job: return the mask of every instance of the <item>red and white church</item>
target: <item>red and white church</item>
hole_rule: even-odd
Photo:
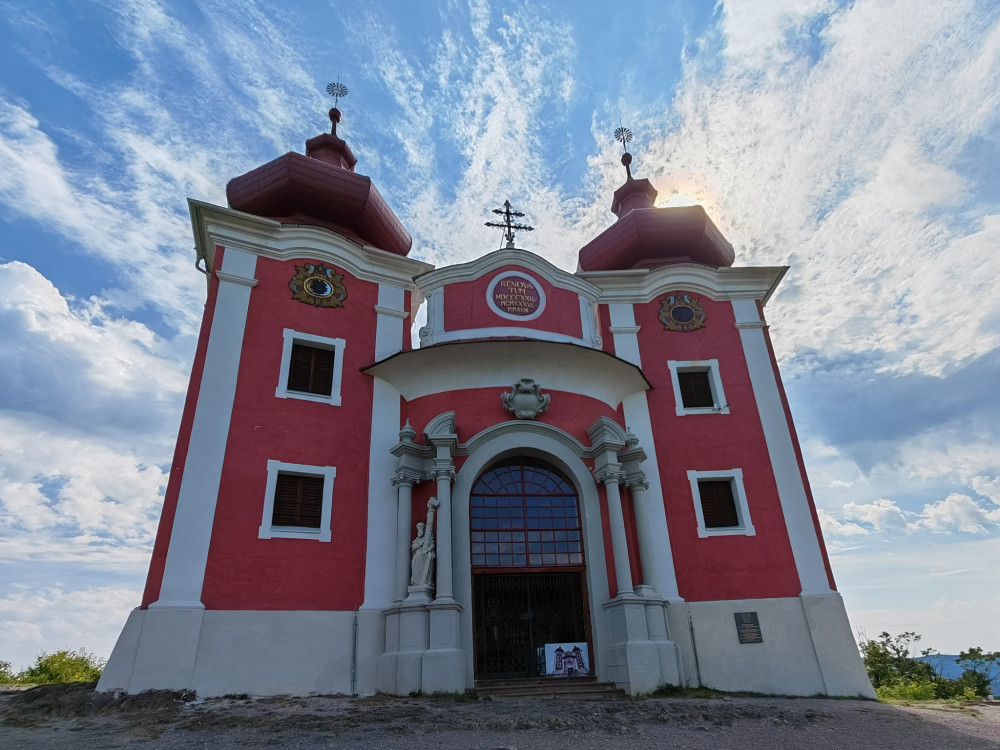
[[[189,688],[201,695],[463,691],[479,680],[544,673],[544,652],[575,655],[573,668],[638,695],[667,684],[797,695],[873,695],[833,578],[763,312],[786,267],[733,267],[734,251],[701,207],[656,208],[652,184],[629,174],[611,202],[618,221],[580,249],[577,273],[568,273],[513,242],[471,262],[439,268],[408,257],[411,237],[336,133],[340,112],[333,109],[333,131],[308,140],[305,155],[291,152],[229,182],[229,208],[190,201],[198,258],[208,277],[207,303],[143,601],[129,616],[97,689]],[[411,326],[421,305],[427,309],[417,348],[411,346]]]

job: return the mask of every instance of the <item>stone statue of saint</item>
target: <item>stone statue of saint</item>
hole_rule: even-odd
[[[432,589],[434,588],[434,565],[435,555],[434,521],[435,509],[440,505],[437,497],[432,497],[428,502],[427,522],[417,523],[417,535],[411,544],[411,575],[409,585]]]

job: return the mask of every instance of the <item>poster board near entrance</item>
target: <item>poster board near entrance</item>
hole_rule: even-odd
[[[571,643],[550,643],[544,645],[545,659],[545,675],[557,677],[578,677],[590,675],[588,644],[584,642],[573,642]]]

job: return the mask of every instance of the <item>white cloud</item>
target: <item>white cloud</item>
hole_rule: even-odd
[[[1000,618],[1000,598],[983,598],[960,600],[949,598],[941,598],[924,607],[896,609],[885,608],[850,611],[850,619],[855,628],[872,637],[883,631],[891,633],[914,632],[922,636],[918,649],[931,648],[941,653],[956,654],[973,646],[978,645],[991,650],[999,647],[994,628],[984,629],[984,623],[995,622]]]
[[[1000,273],[1000,262],[995,253],[997,220],[980,207],[968,207],[970,184],[960,170],[962,150],[997,124],[1000,97],[1000,26],[979,16],[982,7],[970,1],[931,8],[909,2],[858,2],[832,9],[825,3],[800,5],[801,14],[780,3],[764,14],[757,3],[724,3],[726,42],[742,54],[726,56],[721,72],[714,72],[715,58],[701,54],[690,58],[675,104],[679,127],[658,141],[644,159],[663,199],[673,192],[695,192],[736,247],[738,263],[793,263],[791,272],[768,309],[779,357],[808,369],[812,349],[831,359],[843,354],[879,352],[883,370],[936,373],[989,352],[1000,345],[999,332],[981,327],[998,306],[987,280]],[[829,23],[819,35],[823,53],[814,61],[788,29],[805,29],[814,13],[830,9]],[[942,300],[961,298],[954,320],[942,325]]]
[[[882,498],[866,504],[848,503],[843,507],[843,515],[847,518],[863,522],[872,525],[876,531],[892,530],[897,531],[914,531],[913,525],[907,520],[907,516],[894,501]]]
[[[841,536],[850,536],[867,535],[870,531],[855,523],[843,523],[834,518],[830,513],[821,508],[817,510],[824,535]]]
[[[98,588],[87,590],[65,590],[54,586],[30,591],[22,586],[0,599],[0,630],[4,635],[0,660],[10,661],[17,669],[29,666],[42,650],[76,649],[83,648],[101,658],[108,657],[129,611],[138,604],[142,592],[136,590],[115,588]]]
[[[925,506],[920,517],[920,524],[933,531],[938,532],[957,530],[968,533],[984,534],[991,530],[996,530],[1000,524],[1000,507],[994,510],[985,509],[967,495],[954,493],[942,500]]]

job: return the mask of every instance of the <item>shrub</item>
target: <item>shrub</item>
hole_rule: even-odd
[[[78,651],[63,650],[48,654],[44,652],[38,656],[34,664],[19,674],[16,679],[21,683],[38,684],[83,682],[96,681],[100,676],[105,662],[82,649]]]
[[[0,685],[12,684],[16,682],[16,674],[14,673],[10,662],[0,660]]]
[[[936,696],[935,684],[928,680],[912,681],[908,679],[891,684],[886,684],[876,689],[876,694],[880,700],[933,700]]]

